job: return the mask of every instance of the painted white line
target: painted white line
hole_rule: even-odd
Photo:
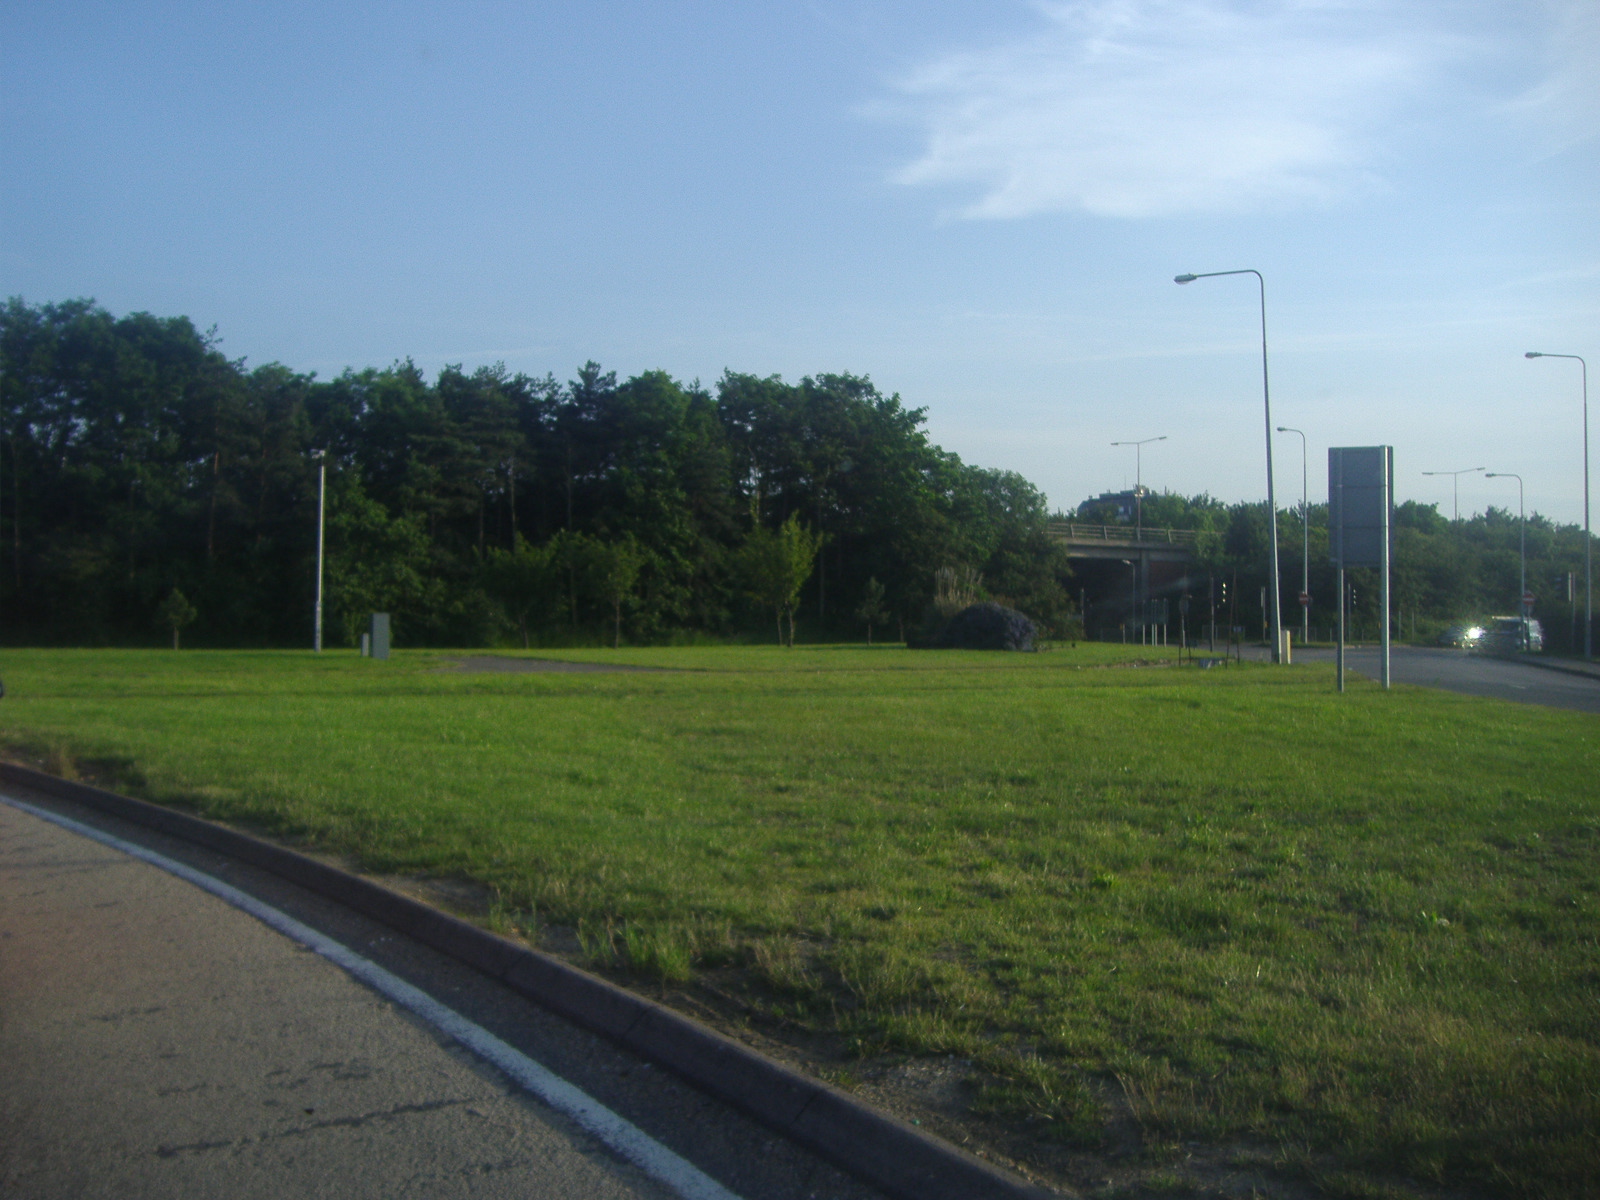
[[[552,1107],[564,1113],[622,1157],[689,1200],[741,1200],[735,1194],[585,1092],[458,1013],[359,954],[254,897],[196,869],[92,827],[0,793],[0,801],[162,869],[218,897],[324,957],[483,1058]]]

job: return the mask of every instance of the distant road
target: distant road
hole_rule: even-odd
[[[1456,649],[1395,646],[1391,652],[1391,680],[1395,682],[1436,688],[1467,694],[1600,714],[1600,674],[1581,676],[1519,662],[1470,653]],[[1346,663],[1349,671],[1374,680],[1380,676],[1379,653],[1375,646],[1347,650]],[[1293,661],[1332,663],[1335,658],[1334,650],[1294,649]]]

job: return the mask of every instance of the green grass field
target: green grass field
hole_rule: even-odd
[[[561,656],[673,668],[626,674],[463,674],[441,669],[452,657],[412,651],[384,664],[346,654],[6,651],[0,730],[12,753],[109,778],[125,789],[347,856],[374,873],[475,880],[494,898],[484,919],[650,985],[737,1000],[763,1028],[848,1087],[885,1063],[956,1062],[961,1099],[929,1119],[1080,1188],[1211,1188],[1231,1170],[1339,1196],[1594,1194],[1600,1179],[1600,719],[1416,689],[1332,691],[1330,668],[1116,666],[1139,647],[1087,645],[1028,656],[854,648],[714,648],[565,652]]]

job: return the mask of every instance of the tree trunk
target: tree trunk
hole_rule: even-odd
[[[776,621],[777,623],[778,643],[780,646],[784,645],[783,620],[783,611],[780,605],[775,608]]]
[[[620,646],[620,597],[614,601],[614,637],[613,648],[617,650]]]
[[[174,625],[173,632],[173,647],[174,651],[179,650],[179,629]]]
[[[22,508],[22,501],[20,483],[20,468],[15,434],[11,438],[12,458],[12,478],[14,497],[13,526],[13,561],[14,585],[20,592],[21,586],[20,562],[21,558],[21,535],[20,524]]]
[[[510,521],[510,549],[515,550],[517,534],[517,520],[515,487],[516,471],[515,458],[513,454],[509,461],[508,478],[508,498]]]
[[[256,530],[256,541],[259,546],[265,537],[264,520],[265,503],[268,484],[268,472],[264,461],[259,475],[258,500],[254,523]]]
[[[826,619],[825,599],[826,591],[826,574],[825,561],[826,557],[825,551],[817,553],[818,605],[817,615],[820,622]],[[821,529],[820,499],[818,509],[818,528]]]
[[[566,444],[564,458],[566,481],[566,529],[571,530],[573,523],[573,486],[570,439]]]
[[[220,446],[213,453],[213,478],[209,506],[206,542],[206,555],[208,563],[214,562],[214,542],[218,491],[220,484]]]

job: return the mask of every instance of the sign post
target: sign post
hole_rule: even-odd
[[[370,657],[374,659],[387,660],[390,656],[391,630],[390,613],[374,613],[370,616],[368,636]]]
[[[1345,611],[1345,568],[1352,566],[1376,567],[1379,571],[1380,647],[1380,684],[1386,691],[1390,686],[1391,633],[1390,626],[1390,595],[1393,530],[1393,449],[1390,446],[1329,448],[1330,558],[1337,569],[1339,597],[1338,690],[1344,691]]]
[[[1346,601],[1345,571],[1342,565],[1337,571],[1338,607],[1338,625],[1336,662],[1337,690],[1342,694],[1345,689]]]

